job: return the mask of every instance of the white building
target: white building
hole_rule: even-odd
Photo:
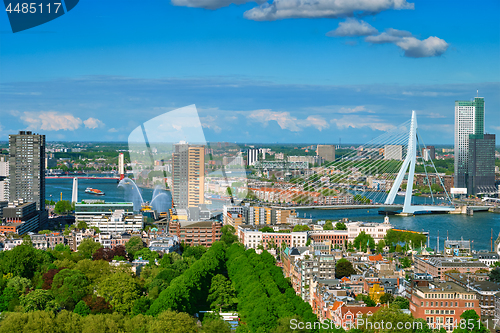
[[[252,166],[259,160],[259,154],[260,150],[258,149],[252,148],[247,150],[247,165]]]
[[[362,232],[364,232],[368,235],[370,235],[374,240],[376,244],[381,240],[383,240],[388,230],[393,229],[389,222],[389,218],[386,216],[383,223],[367,222],[350,222],[346,224],[348,231],[348,241],[353,242],[356,237]]]
[[[95,215],[88,223],[88,227],[97,227],[102,232],[114,233],[118,233],[140,231],[143,227],[143,215],[126,215],[124,210],[115,210],[111,216],[107,215]]]
[[[5,156],[0,156],[0,178],[7,177],[2,181],[0,181],[0,201],[8,201],[9,199],[9,163],[6,158]]]
[[[468,171],[469,141],[469,134],[484,134],[484,97],[477,97],[472,101],[455,101],[455,146],[454,150],[455,166],[455,178],[454,180],[456,188],[466,188],[466,175]]]
[[[403,146],[401,145],[385,145],[384,150],[384,159],[387,160],[395,160],[402,161],[403,159]]]
[[[306,246],[308,235],[308,231],[298,232],[263,232],[252,228],[239,226],[237,232],[240,242],[244,244],[246,248],[250,248],[257,249],[258,246],[261,245],[266,249],[270,247],[269,245],[273,243],[279,247],[280,247],[283,242],[289,247]]]

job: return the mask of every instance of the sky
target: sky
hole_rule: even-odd
[[[61,17],[37,27],[13,34],[6,13],[0,13],[0,142],[20,130],[30,130],[47,135],[47,141],[126,141],[131,132],[142,124],[169,111],[192,105],[196,105],[206,140],[257,143],[365,143],[408,120],[412,110],[417,111],[419,130],[426,144],[453,144],[454,100],[469,100],[478,95],[485,98],[486,133],[500,134],[500,1],[481,1],[472,6],[470,1],[342,0],[149,0],[145,1],[85,0]]]

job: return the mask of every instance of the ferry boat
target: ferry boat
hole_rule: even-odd
[[[85,193],[87,193],[97,195],[105,195],[105,193],[100,190],[96,189],[95,189],[88,187],[87,189],[86,187]]]

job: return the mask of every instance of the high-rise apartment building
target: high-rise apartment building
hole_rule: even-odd
[[[401,145],[385,145],[384,148],[384,159],[387,160],[395,160],[402,161],[403,159],[403,146]]]
[[[190,145],[184,142],[174,145],[174,151],[172,155],[172,188],[173,202],[176,209],[185,209],[189,207],[196,207],[201,204],[204,204],[204,187],[205,165],[205,147],[202,145]]]
[[[467,177],[469,166],[469,135],[484,135],[484,97],[477,97],[472,101],[455,101],[455,150],[454,154],[455,162],[455,188],[467,188]]]
[[[9,163],[6,155],[0,155],[0,201],[8,201],[9,199]]]
[[[258,158],[260,150],[258,149],[252,148],[247,150],[247,164],[248,166],[252,166],[260,159]]]
[[[483,135],[470,135],[468,146],[469,150],[468,155],[467,192],[472,195],[492,193],[496,193],[495,184],[495,134],[485,134]]]
[[[17,135],[9,135],[9,188],[9,201],[12,202],[22,199],[26,202],[35,202],[37,211],[45,211],[45,135],[34,134],[30,131],[20,131]]]
[[[422,157],[424,161],[434,160],[435,158],[435,147],[433,146],[427,146],[426,148],[422,148]]]
[[[335,161],[335,146],[333,145],[317,145],[317,147],[316,154],[325,160],[331,162],[331,161]]]

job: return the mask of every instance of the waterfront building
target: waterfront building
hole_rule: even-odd
[[[469,195],[473,195],[493,193],[497,192],[495,185],[495,134],[476,134],[469,136],[468,157],[467,182],[467,191]]]
[[[259,230],[254,226],[244,225],[240,225],[237,229],[237,235],[241,243],[247,248],[257,249],[260,244],[266,249],[276,246],[281,247],[283,243],[290,247],[294,247],[305,246],[307,242],[307,231],[301,232],[263,232]]]
[[[297,215],[294,209],[276,208],[257,206],[231,206],[225,205],[223,208],[223,218],[224,224],[230,224],[235,228],[239,225],[243,224],[254,225],[269,225],[286,224],[289,217]]]
[[[143,229],[144,225],[144,216],[140,214],[129,214],[124,210],[119,209],[112,212],[111,215],[107,214],[93,215],[91,219],[87,223],[88,227],[96,227],[102,232],[111,233],[137,232]]]
[[[202,245],[208,247],[210,247],[214,242],[219,241],[222,235],[221,230],[223,223],[212,221],[171,221],[169,224],[169,233],[178,237],[179,241],[192,246]]]
[[[444,173],[434,174],[416,173],[414,176],[414,184],[417,186],[424,186],[428,187],[430,181],[430,185],[437,185],[442,187],[441,181],[443,182],[444,188],[450,194],[451,189],[454,185],[454,175],[447,175]]]
[[[317,145],[316,154],[324,160],[329,162],[334,161],[335,161],[335,146],[333,145]]]
[[[9,135],[9,197],[10,202],[22,199],[26,202],[35,202],[37,211],[45,211],[45,135],[34,134],[30,131],[21,131],[16,135]]]
[[[349,236],[349,232],[346,230],[315,230],[307,232],[309,237],[313,243],[320,243],[334,245],[341,247],[348,241]]]
[[[484,97],[477,97],[472,101],[455,101],[455,140],[454,157],[455,161],[454,165],[455,169],[455,188],[467,188],[467,176],[469,168],[469,135],[475,135],[480,136],[484,135]]]
[[[204,156],[205,146],[201,145],[192,145],[182,142],[178,144],[174,144],[174,151],[172,155],[172,197],[174,206],[178,209],[185,209],[189,207],[196,207],[201,204],[204,204],[205,154]]]
[[[75,223],[78,224],[78,222],[85,222],[89,225],[96,216],[98,217],[103,216],[110,217],[116,211],[122,211],[125,216],[133,216],[137,215],[134,211],[134,206],[132,202],[109,202],[96,201],[98,202],[80,203],[75,203]]]
[[[453,330],[452,326],[461,320],[460,315],[467,310],[473,310],[480,316],[480,312],[479,301],[475,291],[465,288],[454,282],[414,281],[416,285],[414,286],[410,301],[410,310],[413,317],[424,319],[429,325],[433,325],[435,329],[439,329],[444,328],[450,331]]]
[[[392,229],[392,225],[389,222],[389,218],[386,216],[383,223],[367,222],[350,222],[346,224],[348,233],[348,241],[353,242],[354,240],[361,232],[365,232],[365,234],[370,235],[374,240],[376,244],[381,240],[383,240],[388,230]]]
[[[469,256],[471,253],[471,244],[470,240],[450,240],[446,239],[444,243],[444,249],[446,254],[452,256]]]
[[[473,255],[473,258],[483,263],[488,266],[491,266],[500,261],[500,256],[498,253],[494,252],[479,251]]]

